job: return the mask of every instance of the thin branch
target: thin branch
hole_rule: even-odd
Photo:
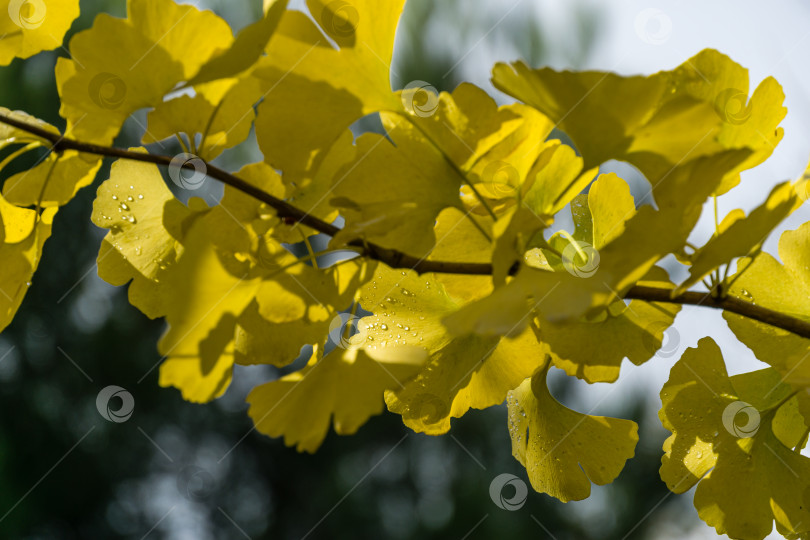
[[[687,291],[672,298],[670,289],[636,285],[625,294],[625,298],[656,302],[690,305],[720,309],[785,330],[806,338],[810,338],[810,322],[795,318],[783,313],[769,309],[735,297],[713,298],[710,293]]]
[[[789,331],[797,335],[810,339],[810,323],[770,309],[733,297],[713,298],[710,293],[687,291],[676,296],[671,296],[671,289],[636,285],[625,294],[624,298],[653,302],[700,306],[724,310]],[[489,276],[494,272],[491,264],[426,260],[358,239],[348,243],[361,256],[382,262],[392,268],[411,269],[419,273],[434,273]],[[171,157],[142,153],[77,141],[27,123],[0,113],[0,122],[20,129],[48,141],[56,152],[70,150],[102,156],[144,162],[168,167],[172,161]],[[207,175],[246,194],[251,196],[273,208],[280,218],[295,221],[329,236],[335,236],[341,229],[271,195],[235,176],[206,162]],[[194,169],[194,162],[185,162],[183,168]]]
[[[349,247],[358,248],[360,255],[382,262],[393,268],[412,269],[420,273],[441,273],[483,275],[492,275],[492,265],[486,264],[426,260],[358,239],[348,243]],[[107,157],[126,159],[168,167],[172,161],[172,157],[130,151],[123,149],[78,141],[0,113],[0,122],[30,133],[49,142],[55,152],[70,150]],[[274,209],[279,217],[299,223],[329,236],[335,236],[341,229],[263,191],[255,186],[211,164],[206,162],[206,175],[217,180],[259,200]],[[193,170],[196,164],[190,160],[183,163],[182,167]]]

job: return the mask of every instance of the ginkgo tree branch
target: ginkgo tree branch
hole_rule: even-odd
[[[687,291],[672,297],[671,289],[637,285],[628,290],[624,298],[653,302],[689,305],[720,309],[788,331],[810,340],[810,322],[733,297],[715,297],[709,292]],[[493,275],[493,266],[488,263],[476,263],[430,260],[424,259],[358,239],[347,243],[362,256],[381,262],[392,268],[411,269],[421,273],[435,273],[484,276]],[[54,152],[70,150],[101,156],[144,162],[167,167],[172,164],[172,157],[132,151],[119,148],[78,141],[0,113],[0,122],[37,136],[49,142]],[[279,217],[300,223],[328,236],[335,236],[341,229],[314,216],[288,202],[271,195],[230,173],[206,162],[207,175],[264,203],[274,209]],[[194,169],[195,163],[185,162],[183,168]]]
[[[487,264],[426,260],[359,239],[347,243],[352,247],[359,248],[361,255],[380,261],[393,268],[408,268],[423,274],[428,272],[479,275],[491,275],[493,266]],[[101,156],[139,161],[169,167],[172,163],[172,158],[167,156],[132,151],[119,148],[78,141],[0,113],[0,122],[30,133],[51,143],[53,151],[58,152],[70,150]],[[279,217],[299,223],[329,236],[335,236],[341,229],[316,217],[293,205],[268,193],[228,172],[205,161],[206,175],[217,180],[259,200],[274,209]],[[194,170],[196,164],[190,161],[182,164],[183,168]]]

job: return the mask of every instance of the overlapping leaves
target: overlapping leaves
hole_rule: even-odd
[[[501,106],[470,83],[439,95],[421,81],[395,92],[389,82],[395,35],[404,0],[308,0],[308,13],[288,9],[285,0],[267,0],[263,17],[236,34],[215,14],[169,0],[129,0],[125,19],[104,15],[70,41],[71,59],[60,58],[55,71],[68,137],[109,145],[132,114],[147,107],[144,144],[176,138],[187,151],[210,161],[255,133],[265,159],[234,173],[242,181],[327,223],[342,224],[328,250],[400,253],[433,263],[491,265],[491,275],[420,274],[344,254],[325,264],[312,247],[313,228],[279,218],[272,208],[227,185],[223,196],[179,202],[155,165],[119,159],[98,191],[92,220],[107,231],[98,258],[99,275],[115,285],[129,284],[129,301],[149,317],[164,317],[169,327],[160,341],[160,385],[177,387],[188,401],[207,402],[226,392],[236,365],[263,364],[287,368],[303,353],[302,368],[255,387],[248,399],[257,430],[312,453],[330,430],[349,435],[386,406],[415,431],[440,435],[469,410],[508,403],[513,452],[536,489],[565,501],[581,499],[619,474],[638,441],[635,423],[572,412],[552,398],[545,381],[551,365],[592,383],[615,381],[625,358],[638,365],[654,357],[678,311],[677,304],[622,299],[637,285],[676,295],[738,258],[736,274],[715,292],[810,321],[809,228],[785,232],[780,243],[780,261],[759,251],[769,232],[806,199],[806,179],[780,185],[748,217],[736,210],[719,222],[714,236],[688,254],[685,249],[707,201],[739,185],[740,173],[764,161],[782,137],[783,95],[778,83],[769,77],[749,95],[748,71],[717,51],[705,50],[674,70],[634,78],[599,72],[575,73],[500,64],[493,70],[494,85],[524,103]],[[679,361],[662,393],[662,422],[671,431],[661,472],[670,489],[681,493],[697,483],[695,503],[704,521],[735,538],[763,538],[775,522],[783,535],[807,535],[808,461],[795,451],[807,437],[807,400],[793,389],[810,386],[805,338],[726,312],[729,327],[771,369],[729,378],[717,347],[705,339]],[[92,181],[102,161],[5,127],[0,136],[10,151],[0,168],[29,152],[40,152],[36,166],[5,179],[0,204],[0,330],[11,321],[36,268],[56,210]],[[57,46],[77,12],[76,1],[48,2],[46,18],[22,10],[0,45],[0,64]],[[628,161],[649,180],[650,193],[636,201],[623,179],[597,170],[608,160]],[[743,402],[762,419],[755,434],[743,437],[726,412]],[[657,263],[672,253],[691,266],[689,277],[676,288]],[[379,115],[384,133],[357,134],[350,129],[366,115]],[[57,130],[22,113],[1,112],[57,135]],[[577,150],[549,137],[554,126],[568,133]],[[554,225],[570,209],[573,232]],[[745,489],[751,476],[764,488]]]
[[[703,338],[695,349],[688,349],[672,370],[670,378],[661,391],[662,407],[660,414],[663,425],[673,433],[664,444],[661,477],[673,492],[682,493],[697,485],[694,502],[700,517],[720,533],[742,539],[762,539],[771,532],[775,520],[778,532],[790,538],[805,536],[810,530],[810,510],[804,500],[806,487],[810,481],[810,459],[798,453],[806,442],[807,429],[810,423],[800,411],[802,406],[807,411],[807,394],[793,390],[774,369],[770,369],[729,377],[720,350],[711,338]]]

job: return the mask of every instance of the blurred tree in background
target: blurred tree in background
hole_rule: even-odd
[[[670,498],[657,473],[665,433],[654,416],[659,404],[628,396],[625,409],[608,413],[640,421],[641,441],[636,456],[613,485],[595,488],[590,500],[566,505],[531,490],[524,508],[513,512],[496,507],[489,495],[490,481],[501,473],[526,474],[510,454],[505,407],[472,413],[454,423],[452,434],[438,439],[412,433],[392,414],[375,417],[354,437],[342,438],[331,434],[316,455],[301,454],[253,431],[244,398],[249,388],[281,373],[273,367],[238,367],[227,395],[206,407],[185,403],[176,390],[158,388],[156,343],[164,324],[147,319],[127,303],[125,288],[114,288],[98,279],[94,263],[102,233],[89,220],[96,187],[110,173],[108,162],[95,183],[58,214],[53,239],[46,245],[43,264],[16,319],[0,340],[0,537],[40,539],[155,538],[507,538],[606,539],[680,537],[683,531],[675,521],[691,498]],[[409,0],[400,32],[394,82],[396,88],[415,80],[430,81],[438,90],[452,90],[460,80],[459,55],[487,35],[507,60],[519,56],[537,66],[553,60],[573,68],[581,66],[596,41],[600,18],[571,3],[577,22],[565,47],[547,40],[534,19],[507,17],[496,33],[487,34],[494,21],[462,1]],[[0,70],[0,103],[62,126],[52,72],[57,57],[68,53],[61,49]],[[96,395],[107,385],[120,385],[135,397],[135,413],[126,423],[107,422],[96,410]],[[237,28],[260,15],[260,2],[205,2]],[[82,17],[74,24],[73,32],[89,27],[99,10],[123,16],[123,1],[82,1]],[[138,145],[144,116],[130,122],[115,144],[124,147]],[[228,152],[217,163],[232,170],[261,156]],[[561,379],[553,391],[564,404],[573,390]],[[222,191],[212,183],[201,194],[212,202]],[[448,50],[430,36],[440,33],[458,49]],[[373,129],[373,118],[359,128]],[[181,149],[169,147],[163,153],[174,154]]]

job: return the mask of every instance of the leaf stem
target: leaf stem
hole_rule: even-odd
[[[28,152],[29,151],[42,146],[42,143],[38,142],[32,142],[21,148],[15,151],[5,158],[0,164],[0,172],[4,169],[13,161],[18,157]]]
[[[304,233],[302,229],[299,228],[298,230],[300,234],[308,252],[310,260],[312,264],[314,269],[319,269],[317,258],[310,241],[308,236]]]

